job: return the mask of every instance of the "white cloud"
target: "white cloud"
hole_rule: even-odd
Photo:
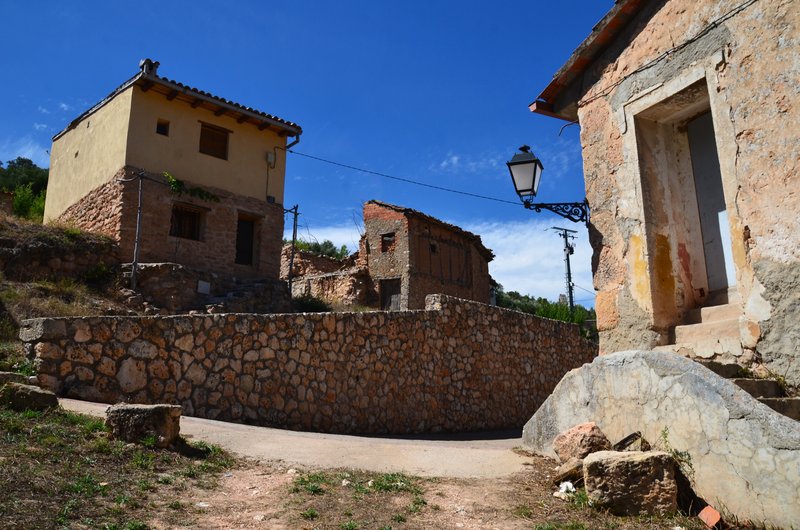
[[[496,257],[490,264],[490,273],[497,282],[503,285],[506,291],[516,291],[536,297],[543,297],[554,301],[558,300],[559,294],[566,293],[563,239],[551,227],[555,225],[577,230],[574,242],[575,252],[570,257],[574,284],[592,291],[591,251],[586,230],[583,225],[547,220],[533,220],[512,222],[496,221],[460,225],[465,229],[481,236],[484,245],[494,251]],[[304,240],[331,240],[336,246],[347,245],[351,252],[356,251],[360,235],[354,224],[311,228],[300,228],[297,235]],[[594,305],[594,294],[576,287],[573,295],[577,302],[587,307]],[[287,219],[287,229],[284,235],[286,239],[291,239],[291,226]]]
[[[13,160],[19,157],[28,158],[41,167],[49,167],[49,155],[46,147],[42,145],[29,136],[12,139],[0,139],[0,160],[5,161]]]
[[[40,106],[38,106],[38,111],[43,114],[50,114],[50,112],[47,108]]]
[[[47,129],[48,125],[43,123],[34,123],[33,126],[34,129],[38,131],[41,131]]]
[[[551,227],[555,225],[577,231],[573,242],[575,249],[574,254],[570,256],[573,283],[592,291],[591,248],[588,241],[588,233],[583,225],[550,220],[533,220],[523,222],[486,222],[462,226],[467,230],[480,235],[485,246],[493,250],[496,256],[489,266],[492,277],[508,291],[516,291],[536,297],[543,297],[555,301],[566,289],[563,239]],[[586,306],[594,306],[594,295],[576,286],[574,294],[575,300]]]
[[[63,111],[67,111],[71,110],[72,107],[69,105],[63,102],[60,102],[58,106]]]
[[[450,152],[442,160],[429,168],[432,170],[436,170],[457,173],[484,173],[493,174],[502,169],[505,162],[502,155],[495,153],[484,153],[473,155],[463,155]]]

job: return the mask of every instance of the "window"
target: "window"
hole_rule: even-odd
[[[156,127],[156,133],[162,135],[169,136],[169,126],[170,124],[168,120],[158,119]]]
[[[201,122],[201,130],[199,148],[200,152],[208,155],[227,160],[228,154],[228,143],[229,131],[222,128]]]
[[[381,236],[381,252],[383,253],[390,252],[394,251],[395,243],[395,232],[383,234]]]
[[[200,241],[201,235],[203,219],[203,211],[187,205],[173,205],[170,226],[170,236]]]
[[[438,247],[436,243],[430,243],[429,247],[431,254],[436,254],[438,251]]]

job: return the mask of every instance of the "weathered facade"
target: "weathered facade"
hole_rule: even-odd
[[[336,266],[327,259],[305,255],[297,255],[294,266],[293,295],[310,294],[330,301],[394,310],[421,309],[425,307],[425,297],[430,294],[443,294],[484,303],[490,302],[491,285],[488,264],[494,257],[493,253],[483,245],[479,236],[415,210],[373,200],[366,203],[363,210],[364,232],[360,241],[358,253]],[[288,252],[284,252],[281,278],[288,279]]]
[[[601,352],[660,347],[691,356],[716,357],[726,361],[759,362],[792,383],[800,384],[800,220],[800,133],[800,92],[800,4],[787,0],[665,0],[659,1],[619,0],[531,106],[533,112],[580,122],[587,198],[590,203],[594,282]]]
[[[278,278],[283,224],[283,196],[287,137],[299,138],[302,131],[298,125],[156,75],[158,64],[146,59],[141,64],[141,71],[54,136],[44,221],[60,219],[89,230],[101,232],[119,241],[122,260],[133,260],[140,181],[142,186],[140,242],[140,262],[174,262],[227,275]]]

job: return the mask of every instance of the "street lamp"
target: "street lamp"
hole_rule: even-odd
[[[584,222],[588,224],[589,210],[588,201],[568,203],[535,203],[531,201],[537,194],[543,168],[543,164],[530,150],[529,146],[523,145],[507,164],[517,193],[522,201],[525,208],[540,212],[544,209],[552,212],[574,222]]]

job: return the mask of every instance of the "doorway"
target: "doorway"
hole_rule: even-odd
[[[237,222],[236,243],[235,263],[242,265],[253,265],[254,249],[255,221],[244,217],[239,217]]]
[[[381,303],[381,310],[396,311],[401,309],[401,279],[389,279],[387,280],[380,280],[379,284]]]
[[[692,169],[694,180],[698,211],[710,298],[728,298],[717,294],[727,293],[728,287],[733,287],[736,283],[729,226],[712,117],[709,111],[687,122],[687,131]]]

